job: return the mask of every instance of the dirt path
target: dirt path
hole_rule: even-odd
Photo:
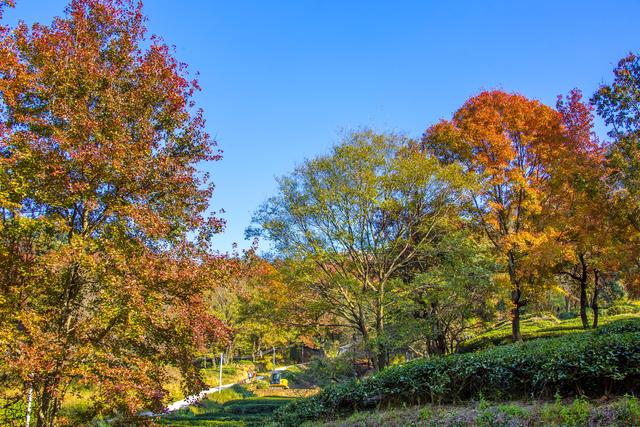
[[[143,416],[155,416],[167,414],[192,405],[197,403],[203,399],[208,395],[223,389],[230,388],[241,383],[232,383],[214,387],[202,391],[196,394],[188,396],[181,400],[172,403],[168,405],[163,413],[157,413],[155,414],[150,411],[147,411],[140,414]],[[277,368],[273,371],[284,371],[296,365],[290,365],[279,368]]]

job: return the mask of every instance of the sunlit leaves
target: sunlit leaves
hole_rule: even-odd
[[[504,264],[510,278],[514,308],[514,338],[517,338],[517,318],[520,306],[524,304],[522,294],[527,288],[534,289],[538,283],[527,266],[528,256],[537,243],[545,240],[544,231],[537,227],[537,217],[541,214],[547,186],[555,159],[563,153],[563,133],[561,115],[553,109],[537,101],[531,100],[517,94],[511,94],[500,91],[481,92],[464,103],[449,122],[442,122],[428,129],[423,138],[423,146],[445,162],[459,163],[467,170],[475,172],[480,178],[482,185],[475,193],[473,208],[469,211],[500,253],[504,255]]]
[[[53,422],[66,389],[78,383],[89,385],[94,392],[95,411],[104,413],[116,409],[133,416],[144,405],[160,407],[164,394],[162,388],[163,364],[180,366],[192,392],[202,385],[191,359],[194,353],[229,336],[226,327],[208,311],[202,296],[215,278],[207,251],[209,237],[220,229],[222,222],[205,214],[213,187],[195,167],[202,161],[217,160],[220,155],[204,127],[203,113],[196,109],[192,98],[199,85],[187,73],[186,66],[175,59],[172,50],[157,37],[147,37],[141,5],[129,0],[72,0],[63,17],[55,18],[51,25],[19,25],[11,31],[0,30],[0,210],[0,272],[3,278],[2,329],[8,332],[0,344],[9,361],[8,377],[16,381],[11,387],[34,386],[40,424]],[[199,236],[197,248],[190,239]]]

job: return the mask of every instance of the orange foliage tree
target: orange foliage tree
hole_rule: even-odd
[[[452,121],[443,121],[429,128],[423,136],[423,145],[445,162],[460,162],[465,168],[478,174],[483,188],[473,195],[473,205],[470,212],[502,257],[511,289],[512,336],[514,340],[520,340],[520,309],[527,304],[526,295],[533,296],[543,283],[537,276],[537,267],[533,268],[531,255],[536,249],[555,237],[540,229],[538,218],[555,159],[564,150],[562,118],[557,111],[537,101],[528,99],[523,96],[496,90],[482,93],[468,100],[454,115]]]
[[[562,116],[564,129],[563,150],[558,152],[552,176],[547,189],[541,222],[556,233],[557,239],[539,251],[550,255],[547,265],[551,264],[554,271],[576,283],[578,287],[581,320],[585,329],[589,327],[587,308],[590,304],[594,313],[594,328],[598,322],[598,294],[603,284],[602,273],[615,268],[613,255],[614,241],[616,235],[607,206],[609,205],[609,191],[606,179],[610,172],[606,160],[606,146],[600,143],[593,131],[593,119],[592,108],[583,102],[581,92],[573,89],[567,97],[559,97],[557,107]],[[590,287],[592,295],[590,301],[587,294]],[[593,286],[588,285],[593,276]]]

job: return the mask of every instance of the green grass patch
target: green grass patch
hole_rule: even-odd
[[[563,320],[559,320],[553,316],[532,316],[521,321],[521,333],[524,340],[562,336],[563,335],[584,332],[580,317]],[[493,346],[502,345],[510,343],[512,339],[511,324],[509,321],[503,321],[487,332],[478,335],[468,340],[460,346],[459,352],[470,352],[488,348]],[[611,315],[605,315],[600,318],[599,323],[601,327],[615,321],[640,317],[640,314],[633,312]]]
[[[241,364],[223,365],[222,372],[222,380],[223,384],[227,384],[239,382],[247,378],[247,371],[254,366],[242,362]],[[217,386],[219,383],[219,367],[214,368],[210,367],[211,368],[201,369],[201,374],[206,385],[213,386]]]

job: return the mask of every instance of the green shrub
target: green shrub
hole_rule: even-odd
[[[255,383],[256,389],[261,390],[265,390],[269,388],[269,384],[267,381],[263,380],[257,380]]]
[[[617,334],[630,332],[640,332],[640,322],[638,319],[630,318],[610,323],[602,326],[597,330],[599,334],[607,335],[608,334]]]
[[[432,419],[434,417],[434,413],[432,409],[428,407],[423,407],[419,412],[419,419],[424,421],[428,421]]]
[[[202,401],[201,405],[208,401],[211,401],[217,403],[223,403],[234,400],[243,399],[252,395],[245,387],[239,385],[236,385],[208,394],[206,399]]]
[[[526,409],[521,406],[512,403],[510,404],[503,404],[498,406],[498,410],[503,413],[513,418],[526,419],[530,417],[530,413]]]
[[[562,312],[558,314],[558,319],[562,320],[566,320],[573,319],[577,318],[579,315],[577,312],[573,311],[568,311],[570,312]]]
[[[611,316],[613,315],[628,314],[632,314],[640,312],[640,307],[627,301],[622,301],[616,303],[610,307],[606,309],[606,314]]]
[[[556,402],[556,404],[543,404],[540,409],[540,420],[545,424],[543,425],[549,426],[558,425],[560,418],[560,414],[561,406],[559,402]]]
[[[346,381],[355,378],[356,374],[352,359],[349,354],[338,356],[332,359],[322,357],[313,357],[308,364],[306,369],[300,372],[296,379],[301,383],[314,384],[322,387],[327,386],[333,383]]]
[[[616,404],[615,409],[617,422],[620,427],[627,426],[636,426],[640,425],[640,402],[636,396],[624,396],[626,397]]]
[[[270,414],[276,409],[283,405],[281,402],[275,401],[271,402],[259,401],[245,403],[241,401],[232,403],[225,406],[225,411],[230,413],[239,414]]]
[[[284,426],[295,426],[306,420],[335,416],[383,404],[433,402],[454,402],[482,396],[493,399],[518,398],[533,396],[548,396],[558,392],[563,395],[574,395],[578,390],[591,395],[601,394],[605,388],[612,391],[637,387],[640,379],[640,320],[634,320],[636,324],[612,325],[604,333],[600,330],[497,347],[474,353],[456,354],[444,357],[418,360],[388,368],[371,377],[359,381],[354,380],[327,387],[314,397],[299,400],[275,412],[277,421]],[[569,415],[578,417],[579,403]]]
[[[569,427],[579,427],[587,425],[590,416],[591,406],[587,400],[583,398],[579,398],[574,400],[571,405],[565,406],[560,409],[560,417],[563,425]]]
[[[525,425],[526,421],[530,418],[530,414],[527,410],[512,404],[510,405],[502,405],[498,407],[488,407],[480,411],[473,422],[474,425],[480,427],[510,427],[516,425]]]

